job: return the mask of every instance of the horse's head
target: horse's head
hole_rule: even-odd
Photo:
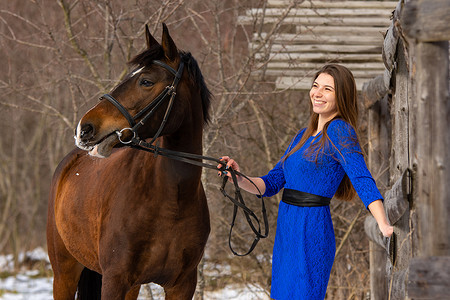
[[[100,102],[86,113],[81,119],[76,130],[76,145],[90,154],[99,157],[108,157],[114,147],[120,144],[129,142],[133,136],[138,135],[141,140],[173,133],[180,127],[186,115],[199,114],[202,121],[208,121],[209,99],[210,95],[197,64],[195,60],[189,53],[179,52],[164,23],[161,45],[154,39],[146,26],[147,49],[134,58],[129,62],[136,67],[121,83],[116,86],[110,94],[106,94],[100,98]],[[195,117],[189,119],[199,119]]]

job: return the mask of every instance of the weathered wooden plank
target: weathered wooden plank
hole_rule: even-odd
[[[293,69],[294,68],[286,69],[273,69],[268,66],[267,68],[260,70],[255,71],[255,74],[259,74],[264,73],[269,76],[279,76],[300,77],[306,77],[311,78],[315,74],[316,70]],[[371,79],[379,73],[377,71],[361,70],[353,70],[352,72],[355,78],[363,78],[367,80]]]
[[[296,7],[303,7],[326,8],[324,7],[331,8],[354,8],[352,9],[359,8],[387,8],[387,9],[395,7],[398,1],[299,1],[300,3]],[[268,0],[267,3],[269,7],[285,7],[293,3],[293,0]]]
[[[388,71],[391,73],[394,67],[394,63],[395,55],[397,51],[397,46],[399,35],[397,27],[397,23],[399,19],[402,7],[402,3],[400,0],[395,10],[393,15],[393,19],[387,31],[383,44],[382,53],[383,61]]]
[[[349,26],[374,27],[386,28],[390,25],[389,17],[385,16],[381,17],[371,17],[367,16],[358,18],[353,16],[345,17],[339,17],[319,16],[287,16],[282,20],[281,24],[290,24],[310,26],[317,25]],[[253,25],[257,16],[248,15],[241,15],[243,16],[238,16],[237,20],[238,24],[245,25]],[[268,16],[264,16],[264,23],[269,24],[280,23],[280,17]],[[262,20],[261,15],[257,18]]]
[[[327,61],[341,61],[339,62],[348,61],[373,61],[371,62],[377,61],[381,63],[382,59],[380,55],[374,54],[338,54],[316,53],[270,53],[268,58],[265,54],[259,53],[255,54],[255,59],[260,60],[260,59],[279,60],[283,60],[287,61],[291,60],[306,61],[316,61],[318,60],[326,62]]]
[[[435,256],[433,257],[427,257],[413,258],[410,263],[408,280],[407,285],[407,291],[408,297],[415,299],[450,299],[449,287],[450,279],[450,256]]]
[[[387,9],[369,8],[371,9],[362,8],[358,9],[350,8],[328,8],[295,8],[288,10],[285,8],[268,8],[264,9],[260,8],[251,8],[246,10],[246,15],[249,16],[283,16],[288,11],[288,16],[317,16],[328,17],[328,16],[335,17],[337,16],[342,17],[367,16],[385,17],[389,18],[392,12]]]
[[[295,45],[296,44],[322,44],[349,45],[381,45],[383,41],[383,37],[381,34],[378,36],[364,36],[342,35],[338,36],[334,35],[325,35],[303,34],[295,34],[285,33],[283,34],[278,34],[271,37],[272,43],[287,44]],[[253,35],[253,41],[258,41],[267,37],[267,33],[262,33],[261,37],[256,34]],[[381,54],[380,57],[381,60]]]
[[[368,165],[370,170],[376,181],[378,187],[383,195],[389,184],[389,172],[388,168],[389,164],[390,134],[389,123],[390,115],[388,107],[389,100],[387,94],[382,101],[377,101],[368,111]],[[370,241],[370,276],[371,300],[384,300],[388,298],[388,287],[386,273],[387,254],[385,249],[374,242]]]
[[[414,48],[415,59],[414,64],[410,67],[416,83],[416,88],[411,90],[415,93],[411,100],[411,114],[415,115],[416,126],[412,131],[412,141],[410,149],[412,162],[417,168],[417,177],[416,181],[417,197],[415,204],[417,208],[418,224],[420,237],[419,244],[419,253],[424,256],[443,256],[450,255],[450,203],[449,199],[450,191],[450,142],[450,135],[448,134],[450,109],[449,88],[449,42],[435,42],[433,43],[418,43]]]
[[[418,0],[416,1],[408,1],[406,2],[402,13],[401,20],[402,27],[407,37],[420,42],[429,42],[446,41],[450,40],[450,12],[449,14],[450,6],[450,0]]]
[[[383,98],[385,94],[389,91],[389,82],[387,85],[386,83],[384,75],[378,75],[373,79],[369,81],[365,82],[362,88],[362,92],[364,104],[367,109],[371,108],[376,102]]]
[[[323,63],[308,62],[286,61],[269,61],[266,65],[270,68],[295,68],[309,70],[319,70],[323,65]],[[344,63],[342,64],[351,70],[352,72],[358,70],[364,70],[368,71],[373,70],[382,73],[385,69],[382,63],[376,62],[362,62],[354,63],[348,62],[350,63]]]
[[[391,276],[391,284],[392,288],[390,290],[389,298],[385,298],[385,299],[396,300],[405,300],[406,298],[406,289],[408,273],[408,269],[401,269],[403,270],[398,270],[393,272]]]
[[[328,35],[343,34],[347,35],[350,33],[353,35],[369,35],[373,36],[382,37],[386,30],[384,26],[382,28],[373,26],[374,27],[363,27],[359,25],[337,26],[331,25],[302,25],[296,26],[296,32],[300,34],[305,34],[313,32],[315,34],[323,34]]]
[[[271,52],[294,53],[316,52],[335,53],[362,53],[379,54],[381,51],[381,46],[373,45],[341,45],[337,48],[335,45],[313,44],[297,45],[293,45],[273,44],[270,48]],[[257,43],[250,43],[249,48],[252,50],[257,49],[261,46]],[[266,49],[262,48],[259,52],[262,52]]]
[[[398,38],[398,34],[397,29],[393,23],[392,23],[388,30],[387,31],[386,36],[383,43],[382,52],[382,56],[384,64],[387,70],[392,71],[394,67],[395,63],[395,56],[397,49]]]
[[[369,238],[372,241],[387,251],[389,251],[389,245],[390,241],[389,238],[384,237],[379,229],[378,225],[376,221],[372,215],[370,215],[365,218],[364,227],[366,234]]]
[[[407,170],[403,173],[402,177],[397,180],[390,189],[386,192],[384,204],[387,216],[389,221],[391,225],[394,225],[403,215],[409,208],[408,195],[410,187],[410,182],[409,171]]]
[[[405,55],[407,51],[402,39],[398,40],[395,69],[395,76],[392,78],[394,82],[392,84],[395,88],[395,93],[393,93],[393,100],[391,105],[392,125],[392,134],[395,138],[393,141],[391,153],[391,163],[390,170],[391,182],[396,182],[402,175],[403,177],[406,169],[410,168],[410,155],[409,151],[410,131],[409,121],[410,115],[409,107],[411,94],[410,74],[408,68],[408,62],[409,58]]]
[[[289,89],[306,90],[310,90],[311,86],[311,78],[285,77],[281,77],[277,78],[275,83],[277,89]],[[356,85],[359,92],[362,88],[363,83],[367,80],[363,79],[355,78]]]
[[[389,186],[389,166],[391,142],[391,119],[389,107],[390,98],[387,94],[382,97],[381,101],[377,101],[375,105],[368,109],[368,127],[367,131],[368,135],[368,166],[374,178],[381,193],[384,195]]]
[[[387,257],[386,252],[382,247],[371,241],[369,241],[369,249],[370,271],[370,300],[384,300],[388,299],[388,287],[387,280],[385,275],[386,271],[386,261]]]

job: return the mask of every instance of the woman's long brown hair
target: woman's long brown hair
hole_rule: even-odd
[[[345,67],[337,64],[327,64],[320,69],[315,75],[313,81],[314,82],[320,74],[325,73],[333,77],[335,88],[337,113],[336,117],[325,124],[322,132],[322,136],[318,142],[308,148],[307,154],[315,158],[316,162],[320,153],[323,153],[326,142],[332,143],[327,134],[327,129],[330,123],[336,119],[341,119],[347,122],[356,130],[358,117],[357,93],[355,81],[352,72]],[[309,100],[311,113],[309,123],[299,143],[284,157],[283,161],[303,146],[308,138],[312,136],[317,129],[318,125],[319,115],[313,112],[312,102]],[[345,175],[338,188],[335,197],[345,201],[350,201],[355,197],[356,193],[350,181],[349,177]],[[356,139],[354,142],[357,143]]]

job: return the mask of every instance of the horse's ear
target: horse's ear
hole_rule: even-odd
[[[169,61],[173,61],[177,59],[178,59],[179,56],[177,48],[169,33],[168,29],[165,23],[162,23],[163,26],[162,43],[161,43],[166,57]]]
[[[146,37],[147,49],[149,49],[156,46],[156,45],[160,45],[159,44],[156,40],[151,34],[149,30],[147,23],[145,26]]]

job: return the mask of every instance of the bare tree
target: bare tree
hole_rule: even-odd
[[[95,103],[100,95],[109,90],[129,72],[127,61],[144,48],[143,32],[145,24],[149,24],[156,38],[161,31],[160,22],[166,22],[178,47],[191,52],[199,63],[206,81],[214,96],[212,119],[204,134],[204,154],[211,156],[229,155],[241,162],[244,174],[263,175],[275,164],[297,131],[307,123],[308,109],[308,96],[301,92],[275,89],[274,79],[265,74],[274,39],[283,25],[283,20],[301,1],[295,2],[284,8],[280,20],[263,31],[264,15],[255,15],[253,24],[247,25],[237,24],[238,15],[247,7],[265,7],[267,1],[220,1],[151,0],[133,1],[80,0],[34,1],[3,1],[0,5],[0,53],[2,69],[0,76],[0,106],[2,135],[0,139],[0,250],[16,252],[45,244],[44,233],[48,192],[52,172],[63,157],[73,146],[73,131],[81,115]],[[203,175],[212,217],[212,232],[202,266],[197,299],[202,299],[203,289],[207,290],[230,284],[244,284],[256,290],[270,291],[271,257],[279,196],[266,200],[271,232],[269,238],[260,242],[253,254],[243,258],[232,258],[228,249],[228,234],[232,205],[224,200],[218,189],[221,182],[214,171],[206,170]],[[368,264],[361,226],[362,215],[358,205],[337,202],[333,208],[333,217],[339,248],[328,294],[334,299],[367,291]],[[236,249],[244,251],[250,244],[253,238],[243,219],[239,219],[232,242]],[[229,273],[210,276],[217,264],[229,266]],[[246,200],[257,212],[260,201],[246,194]],[[248,47],[256,35],[259,42],[255,47]],[[359,285],[347,293],[348,286],[354,286],[356,281]]]

